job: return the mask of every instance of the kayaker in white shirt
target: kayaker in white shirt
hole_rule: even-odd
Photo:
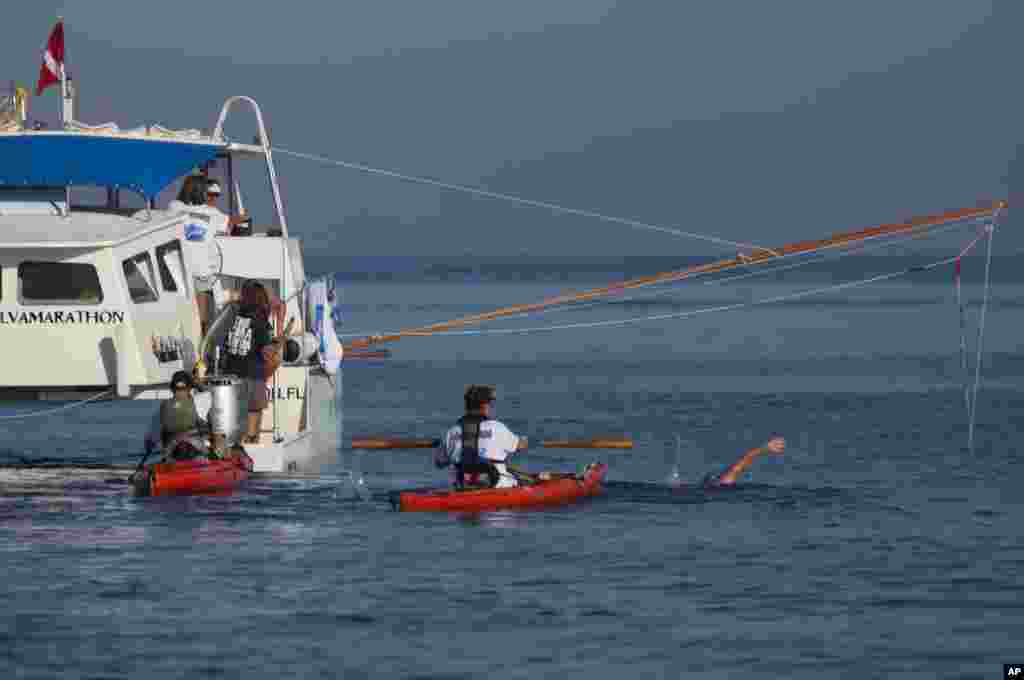
[[[435,465],[440,468],[451,466],[455,469],[454,484],[458,487],[483,483],[496,488],[509,488],[518,486],[518,479],[507,469],[507,462],[516,451],[527,449],[528,438],[517,436],[505,425],[494,418],[495,389],[491,386],[471,385],[466,391],[464,396],[466,413],[457,424],[447,430],[435,455]]]

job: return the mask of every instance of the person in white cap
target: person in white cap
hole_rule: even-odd
[[[212,180],[207,184],[206,193],[206,210],[210,215],[210,224],[214,235],[231,235],[234,226],[250,219],[249,215],[243,211],[241,214],[230,217],[226,215],[216,206],[222,192],[220,185],[216,180]]]
[[[215,307],[214,292],[221,266],[221,252],[215,240],[216,236],[229,236],[234,225],[249,219],[246,213],[230,217],[224,214],[216,205],[222,191],[219,182],[208,178],[205,183],[205,205],[191,207],[190,212],[204,215],[207,223],[203,234],[194,240],[202,242],[203,248],[201,253],[197,251],[194,264],[196,287],[196,299],[200,314],[201,330],[204,336]],[[218,300],[223,295],[217,294]],[[191,238],[187,232],[186,238]]]

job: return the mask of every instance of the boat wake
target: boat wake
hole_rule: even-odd
[[[604,493],[586,502],[607,506],[656,505],[701,505],[709,503],[765,504],[776,508],[799,507],[822,507],[865,502],[864,495],[836,487],[779,486],[763,484],[740,484],[730,487],[708,487],[698,483],[662,482],[611,481],[604,483]],[[98,463],[38,461],[0,465],[0,497],[43,496],[112,495],[130,493],[129,478],[136,466]],[[361,476],[342,470],[332,474],[255,472],[238,491],[238,495],[249,496],[330,494],[334,499],[389,507],[398,491],[393,489],[369,488]],[[437,490],[437,486],[416,488],[421,492]]]
[[[0,497],[44,495],[50,496],[77,495],[85,492],[100,493],[123,493],[130,490],[129,478],[136,469],[134,465],[37,460],[28,462],[0,464]],[[387,501],[387,494],[371,494],[362,480],[345,471],[334,474],[284,473],[259,472],[251,474],[250,479],[239,492],[243,494],[260,495],[290,493],[299,494],[320,493],[327,490],[340,499]]]
[[[79,492],[85,487],[93,486],[120,485],[127,487],[129,477],[134,467],[105,464],[61,464],[48,462],[40,463],[29,463],[11,464],[0,466],[0,495],[10,496],[14,495],[53,494],[62,493],[73,489]]]
[[[720,487],[706,486],[698,482],[689,483],[637,482],[612,481],[605,483],[605,502],[616,503],[655,505],[697,505],[709,503],[766,503],[780,508],[802,506],[829,506],[851,502],[859,502],[864,500],[848,490],[834,487],[779,486],[760,484],[741,484]]]

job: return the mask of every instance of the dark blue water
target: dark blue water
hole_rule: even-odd
[[[386,502],[388,490],[444,482],[423,451],[354,454],[347,449],[319,477],[262,476],[228,498],[134,499],[125,485],[152,403],[101,403],[39,419],[5,420],[0,478],[0,678],[283,677],[503,678],[740,677],[997,677],[1004,663],[1020,659],[1024,612],[1024,478],[1018,448],[1024,423],[1024,355],[1019,347],[1021,268],[997,261],[994,305],[989,310],[975,452],[968,453],[958,321],[949,271],[793,302],[616,327],[400,341],[391,360],[345,364],[344,433],[438,436],[459,413],[462,389],[473,381],[498,385],[498,416],[531,440],[629,434],[637,444],[632,451],[531,450],[519,460],[528,469],[574,470],[595,459],[611,464],[607,494],[580,505],[553,510],[468,516],[394,513]],[[629,268],[618,264],[532,262],[517,275],[438,271],[436,263],[413,263],[399,278],[349,276],[343,281],[346,330],[391,330],[612,280]],[[845,271],[825,270],[813,275],[679,289],[679,293],[503,322],[506,329],[680,312],[770,296],[844,280]],[[758,461],[737,489],[706,491],[667,483],[698,480],[776,433],[788,438],[786,455]],[[848,272],[853,278],[903,266],[885,261]],[[980,267],[973,263],[967,293],[977,303]],[[42,407],[38,404],[3,404],[0,416]]]

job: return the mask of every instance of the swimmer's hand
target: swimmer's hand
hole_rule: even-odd
[[[781,437],[777,437],[768,441],[763,448],[769,452],[774,454],[781,455],[785,449],[785,439]]]

